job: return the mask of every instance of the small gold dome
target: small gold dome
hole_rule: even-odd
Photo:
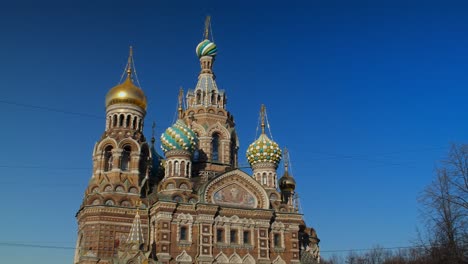
[[[281,190],[286,191],[294,191],[296,186],[296,183],[293,177],[286,171],[285,171],[284,175],[280,178],[279,182],[279,186]]]
[[[105,102],[107,107],[114,104],[123,103],[133,104],[138,106],[146,110],[147,104],[146,96],[142,90],[133,83],[129,74],[126,80],[122,83],[114,87],[107,93]]]

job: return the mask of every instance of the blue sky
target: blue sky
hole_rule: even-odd
[[[260,104],[266,104],[272,134],[281,147],[288,147],[302,205],[308,224],[315,227],[322,241],[321,248],[326,257],[332,250],[366,248],[379,244],[384,247],[408,246],[416,237],[416,228],[420,225],[417,198],[421,190],[431,181],[437,161],[443,158],[451,142],[468,142],[465,101],[468,95],[468,26],[467,7],[463,2],[397,1],[291,1],[280,3],[245,1],[67,1],[3,2],[0,12],[0,73],[2,84],[0,99],[2,150],[0,155],[2,214],[0,221],[0,253],[2,260],[29,263],[41,257],[40,263],[71,263],[74,250],[7,246],[5,242],[74,248],[77,228],[75,216],[91,173],[91,156],[93,147],[104,131],[104,97],[108,90],[118,83],[126,62],[129,45],[133,45],[138,76],[149,102],[145,133],[150,138],[152,121],[156,121],[158,136],[174,121],[179,87],[194,88],[200,67],[194,49],[202,38],[204,19],[208,13],[212,16],[214,38],[219,50],[214,69],[219,87],[226,90],[229,110],[234,115],[241,145],[239,162],[246,165],[245,150],[255,138]]]

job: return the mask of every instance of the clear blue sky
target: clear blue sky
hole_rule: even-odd
[[[205,15],[212,15],[213,34],[219,50],[215,66],[218,85],[228,93],[228,108],[235,117],[240,141],[240,163],[246,164],[245,149],[255,138],[260,103],[265,103],[275,142],[290,149],[292,166],[307,223],[317,229],[325,256],[332,250],[373,247],[376,243],[386,247],[410,245],[419,224],[417,195],[431,180],[436,162],[446,154],[450,142],[468,142],[466,101],[468,94],[468,7],[461,2],[397,1],[290,1],[278,3],[249,1],[59,1],[2,1],[0,12],[0,74],[2,81],[0,98],[2,151],[0,155],[1,177],[0,262],[30,263],[72,263],[74,250],[5,246],[6,242],[74,248],[77,229],[75,216],[91,174],[92,148],[104,131],[104,99],[106,92],[118,82],[126,62],[129,45],[133,45],[138,76],[149,102],[145,133],[151,137],[151,121],[157,121],[157,135],[173,122],[179,87],[194,88],[200,67],[194,50],[202,35]],[[20,104],[59,109],[63,113],[28,107]]]

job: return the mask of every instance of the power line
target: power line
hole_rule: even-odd
[[[34,244],[15,242],[0,242],[0,246],[11,247],[19,247],[36,248],[53,249],[76,250],[77,248],[76,247],[66,246],[53,246],[41,244]],[[358,249],[348,249],[326,250],[322,250],[319,252],[324,253],[332,253],[347,252],[351,252],[368,251],[376,249],[377,248],[362,248]],[[418,246],[409,246],[387,247],[378,247],[378,249],[385,250],[411,249],[414,248],[424,248],[429,246],[427,245],[420,245]],[[197,252],[192,250],[190,251],[186,251],[189,253],[193,253]],[[287,254],[292,254],[289,252],[284,252]]]
[[[0,104],[5,104],[23,107],[29,108],[42,110],[46,111],[72,115],[86,117],[100,119],[105,119],[101,116],[99,116],[91,114],[78,112],[69,111],[61,109],[52,108],[44,106],[20,103],[15,102],[6,100],[0,100]]]
[[[92,168],[90,167],[55,167],[36,165],[0,165],[0,168],[5,168],[24,169],[39,169],[58,170],[89,170]]]

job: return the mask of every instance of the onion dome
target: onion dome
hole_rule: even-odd
[[[126,68],[127,77],[124,82],[114,87],[107,93],[105,101],[107,107],[114,104],[124,103],[136,105],[146,110],[147,104],[147,100],[145,95],[143,91],[133,83],[132,79],[133,67],[134,63],[133,58],[133,50],[130,46],[130,53],[128,58],[128,62]]]
[[[196,135],[193,130],[188,127],[180,118],[175,124],[167,129],[161,136],[161,141],[162,145],[161,146],[164,152],[172,150],[185,150],[193,153],[198,143],[198,139]]]
[[[134,104],[146,110],[147,104],[146,96],[142,90],[133,83],[129,73],[129,75],[124,82],[114,87],[107,93],[105,103],[106,101],[106,107],[109,107],[110,105],[122,103]]]
[[[262,104],[260,113],[261,121],[261,127],[262,131],[260,137],[249,146],[246,153],[248,161],[251,166],[257,163],[265,163],[263,162],[273,163],[277,167],[280,161],[282,156],[282,152],[277,143],[270,139],[268,137],[265,133],[265,125],[266,113],[265,106]]]
[[[217,51],[217,47],[215,43],[207,39],[205,39],[197,45],[196,49],[196,53],[199,58],[203,57],[204,56],[215,56]]]
[[[268,138],[266,134],[262,133],[258,139],[249,146],[246,154],[247,156],[248,162],[252,165],[263,162],[268,162],[273,163],[277,166],[279,164],[282,155],[281,150],[277,143]]]
[[[279,187],[281,191],[291,192],[295,190],[296,184],[295,180],[292,175],[290,175],[288,170],[289,166],[289,153],[287,149],[285,147],[284,152],[284,172],[283,176],[279,179]]]
[[[281,191],[294,191],[296,186],[296,183],[294,179],[288,172],[289,171],[285,171],[284,175],[279,179],[279,187]]]

